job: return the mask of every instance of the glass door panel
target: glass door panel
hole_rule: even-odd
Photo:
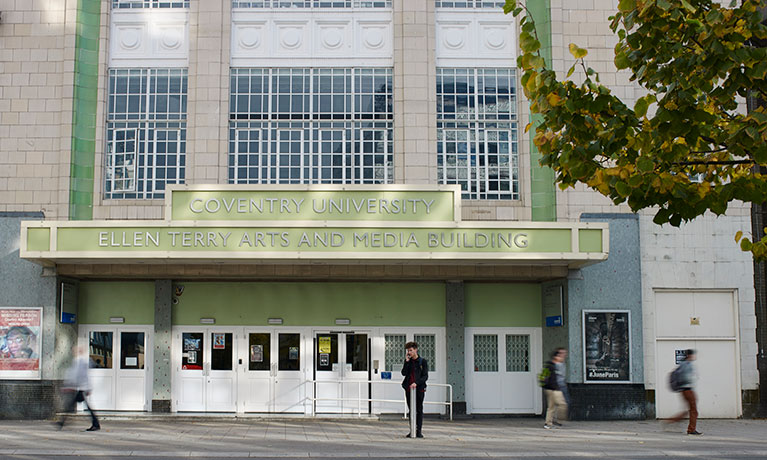
[[[269,332],[250,332],[247,334],[248,340],[247,356],[248,364],[244,371],[244,390],[243,410],[247,412],[272,412],[274,368],[272,349],[273,334]]]
[[[267,333],[251,333],[249,336],[249,365],[248,369],[251,371],[269,371],[271,363],[270,353],[271,349],[271,334]]]
[[[145,334],[142,332],[121,332],[121,350],[120,369],[126,369],[139,370],[144,369],[145,363]]]
[[[217,333],[211,333],[211,371],[231,371],[233,368],[233,346],[232,333]]]
[[[207,376],[206,407],[208,411],[219,412],[232,412],[236,410],[236,386],[237,378],[234,364],[235,348],[232,332],[214,330],[209,333],[210,343],[207,351],[209,356]]]
[[[177,349],[181,354],[180,366],[177,372],[177,381],[174,383],[177,403],[176,410],[181,411],[205,411],[206,379],[204,366],[205,360],[205,335],[204,330],[182,332],[176,345]]]
[[[277,346],[278,350],[274,383],[274,412],[305,412],[302,403],[304,399],[305,389],[301,367],[301,358],[302,354],[301,345],[301,333],[281,332],[277,334]]]
[[[113,360],[115,348],[114,335],[115,331],[99,330],[89,332],[88,337],[89,371],[88,374],[92,388],[92,392],[89,398],[89,403],[94,409],[109,410],[113,410],[115,402],[115,389],[116,378]]]
[[[119,367],[116,371],[117,375],[116,396],[116,410],[145,410],[147,405],[147,374],[145,368],[146,344],[146,333],[137,331],[118,331],[120,347],[119,352],[120,359]]]

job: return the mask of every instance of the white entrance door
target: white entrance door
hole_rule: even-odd
[[[80,330],[80,343],[86,344],[90,358],[89,379],[93,389],[88,402],[95,410],[118,410],[141,411],[149,410],[150,405],[148,397],[151,393],[151,335],[151,328],[147,326],[82,326]]]
[[[237,348],[235,340],[236,334],[235,328],[214,327],[216,328],[174,328],[173,343],[176,359],[174,386],[176,392],[175,411],[235,412],[237,402],[237,376],[236,365]]]
[[[403,413],[407,410],[404,401],[404,389],[400,386],[403,379],[401,372],[405,357],[405,343],[412,341],[417,342],[419,355],[427,359],[429,371],[424,409],[424,413],[446,413],[446,405],[427,403],[434,402],[444,403],[447,399],[447,389],[433,384],[445,384],[445,328],[433,328],[421,327],[414,328],[382,329],[373,339],[373,358],[374,368],[373,381],[381,379],[381,383],[372,385],[373,398],[378,399],[403,401],[399,403],[388,402],[384,403],[379,402],[373,403],[373,409],[375,413]],[[375,366],[376,362],[383,363],[383,367],[376,372]],[[384,377],[383,372],[388,372]]]
[[[541,413],[542,409],[541,391],[536,382],[536,376],[541,367],[541,330],[537,328],[466,328],[466,366],[468,402],[467,409],[472,413]]]
[[[303,413],[306,390],[304,383],[302,363],[303,359],[303,344],[304,338],[302,332],[279,329],[250,329],[246,331],[247,347],[244,351],[247,365],[242,367],[243,379],[245,385],[243,407],[244,412],[290,412]]]
[[[369,413],[368,397],[369,393],[369,387],[368,383],[370,372],[369,360],[370,354],[370,335],[368,331],[331,332],[315,332],[315,351],[314,356],[316,405],[315,412],[320,413],[349,413],[356,412]]]
[[[697,359],[694,364],[698,377],[695,389],[698,396],[698,410],[700,418],[735,418],[741,416],[739,355],[738,348],[736,295],[731,291],[682,291],[660,290],[655,292],[656,316],[656,413],[658,418],[669,418],[686,409],[681,396],[671,391],[668,384],[668,376],[687,349],[696,349]]]

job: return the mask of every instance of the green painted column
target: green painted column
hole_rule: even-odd
[[[98,99],[99,51],[101,7],[102,0],[78,0],[74,68],[73,118],[72,127],[69,214],[70,220],[91,220],[93,216],[94,169],[96,146],[96,118]]]
[[[553,170],[538,164],[541,156],[533,142],[536,131],[533,127],[529,132],[531,159],[532,221],[556,221],[556,208],[555,175]],[[541,54],[548,66],[552,65],[551,11],[551,0],[531,0],[527,2],[527,6],[535,22],[539,40],[541,44]],[[534,127],[541,123],[541,116],[531,116]]]

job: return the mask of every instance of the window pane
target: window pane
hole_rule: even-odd
[[[204,337],[203,333],[182,333],[182,369],[189,370],[201,370],[203,362],[203,353]]]
[[[437,371],[436,354],[436,344],[435,335],[431,334],[427,335],[414,334],[414,340],[418,345],[418,354],[428,360],[429,371]]]
[[[385,334],[385,371],[396,372],[400,370],[404,361],[406,337],[404,334],[400,335],[395,335]]]
[[[300,371],[300,334],[294,333],[281,333],[278,335],[279,349],[279,357],[278,370],[283,371]]]
[[[144,369],[145,347],[145,334],[142,332],[123,332],[120,334],[121,340],[121,369]]]
[[[392,69],[352,68],[326,68],[262,69],[231,69],[229,161],[229,183],[266,184],[356,183],[383,184],[393,182],[393,148]],[[242,131],[262,131],[261,142],[246,147],[241,138]],[[253,154],[246,159],[240,154],[247,149]],[[292,136],[284,137],[281,131],[290,131]]]
[[[518,167],[516,95],[515,69],[461,69],[437,68],[437,93],[438,183],[461,185],[463,199],[519,199],[519,174]]]
[[[90,332],[89,337],[89,344],[90,368],[112,368],[113,348],[113,332]]]
[[[477,372],[498,372],[498,335],[474,335],[474,370]]]
[[[338,334],[317,334],[317,353],[316,360],[317,366],[316,371],[333,371],[333,365],[338,363]]]
[[[346,363],[352,365],[352,371],[368,371],[368,338],[367,334],[346,334]]]
[[[248,370],[253,371],[259,370],[262,371],[266,371],[270,370],[270,356],[271,334],[267,333],[251,333],[249,336],[249,365]]]
[[[233,348],[232,333],[211,333],[211,370],[232,370],[233,366]]]
[[[506,372],[529,372],[530,335],[506,335]]]

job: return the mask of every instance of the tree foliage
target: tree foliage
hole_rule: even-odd
[[[521,54],[517,62],[523,73],[520,83],[531,105],[531,111],[543,116],[533,141],[542,155],[541,163],[554,169],[559,186],[564,189],[580,182],[613,200],[615,204],[627,202],[632,210],[656,208],[654,223],[678,226],[707,212],[722,215],[733,200],[762,204],[767,198],[767,176],[760,174],[758,166],[767,166],[767,112],[763,106],[747,114],[738,111],[738,104],[751,94],[767,101],[767,48],[754,45],[767,39],[767,32],[760,10],[766,0],[742,0],[724,7],[715,0],[620,0],[616,14],[610,17],[610,29],[618,35],[614,63],[618,70],[626,69],[646,92],[630,108],[599,81],[599,75],[586,65],[587,50],[571,43],[570,51],[575,61],[562,82],[542,57],[534,23],[524,4],[515,0],[506,0],[504,11],[519,17]],[[767,238],[753,242],[736,234],[743,250],[751,251],[757,260],[767,260]],[[578,85],[569,79],[578,66],[586,76]]]

